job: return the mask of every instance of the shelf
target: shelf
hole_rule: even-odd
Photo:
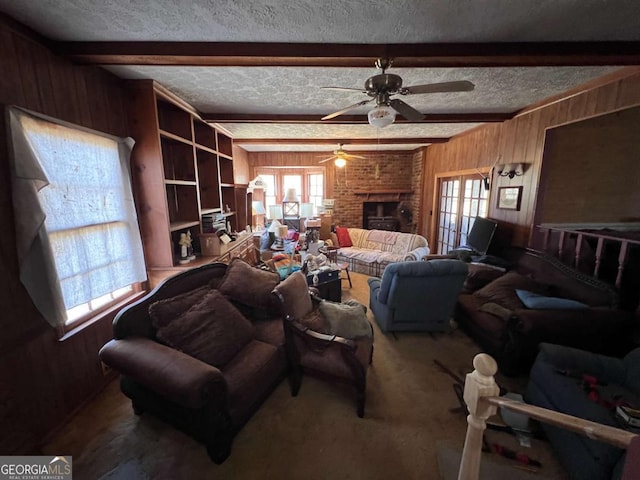
[[[372,195],[396,195],[399,200],[401,194],[410,194],[414,192],[410,189],[385,189],[383,190],[356,191],[353,192],[354,195],[366,195],[368,199]]]
[[[217,153],[214,149],[196,143],[195,145],[198,150],[206,151],[206,152],[214,154],[218,154]]]
[[[176,222],[171,222],[169,226],[169,230],[172,232],[184,229],[187,229],[194,226],[198,226],[200,223],[199,221],[178,221]]]
[[[218,208],[204,208],[202,209],[201,210],[201,215],[205,215],[213,213],[220,213],[222,209]]]
[[[192,142],[188,139],[178,135],[165,130],[160,129],[159,132],[161,137],[167,138],[187,145],[192,146]]]
[[[164,181],[165,185],[173,185],[192,186],[196,186],[197,182],[195,181],[177,180],[165,179]]]

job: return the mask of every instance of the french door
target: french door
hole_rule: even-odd
[[[466,243],[467,236],[470,231],[476,216],[486,217],[488,210],[488,190],[484,189],[483,175],[476,173],[439,178],[439,203],[437,223],[437,254],[445,254],[458,246]]]

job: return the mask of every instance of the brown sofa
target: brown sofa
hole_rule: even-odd
[[[633,347],[627,336],[633,322],[633,314],[618,309],[618,296],[611,286],[568,267],[550,256],[529,249],[511,248],[501,255],[512,265],[508,272],[496,278],[495,273],[485,279],[489,282],[481,288],[481,283],[468,281],[466,293],[459,295],[456,316],[462,329],[467,333],[488,353],[495,357],[502,372],[509,375],[528,371],[534,361],[540,342],[546,342],[570,346],[598,353],[617,356],[623,355]],[[516,294],[516,289],[530,291],[544,296],[573,300],[586,304],[581,308],[527,308]]]
[[[279,305],[274,301],[271,291],[278,282],[277,274],[261,271],[237,259],[229,265],[216,263],[189,270],[167,279],[139,301],[123,309],[114,320],[114,338],[101,349],[99,358],[121,374],[121,389],[131,399],[134,411],[137,415],[148,411],[190,434],[205,445],[212,461],[222,463],[229,455],[233,437],[286,374],[285,338]],[[174,328],[176,317],[185,321]],[[190,343],[179,345],[181,337]],[[268,298],[268,303],[257,301]]]

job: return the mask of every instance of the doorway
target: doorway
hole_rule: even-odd
[[[438,178],[438,204],[436,224],[437,228],[437,254],[445,254],[458,246],[466,243],[467,236],[470,231],[476,216],[486,217],[488,213],[488,201],[489,191],[485,189],[484,176],[479,173],[472,173],[447,176]]]

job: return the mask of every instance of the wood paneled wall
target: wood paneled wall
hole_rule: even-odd
[[[111,318],[105,318],[88,326],[66,340],[59,341],[55,332],[38,313],[20,282],[16,258],[15,235],[10,183],[5,118],[3,113],[0,122],[0,181],[3,187],[0,191],[0,220],[3,230],[0,241],[0,357],[0,451],[4,454],[25,454],[35,452],[45,436],[64,423],[73,412],[104,387],[108,379],[103,375],[97,354],[100,347],[112,337]],[[54,56],[44,46],[11,25],[0,19],[0,56],[3,71],[0,77],[0,104],[16,105],[117,136],[127,136],[123,90],[117,78],[98,68],[77,66]]]
[[[491,166],[495,163],[526,163],[527,167],[524,176],[512,178],[493,176],[492,183],[489,216],[500,221],[502,236],[506,234],[510,243],[523,246],[528,244],[535,211],[542,160],[546,129],[609,112],[640,104],[640,67],[631,67],[622,70],[607,83],[544,106],[523,113],[513,119],[503,123],[486,125],[454,138],[447,143],[429,146],[425,152],[425,169],[423,189],[423,212],[421,233],[426,236],[431,244],[435,244],[435,239],[431,230],[434,182],[438,174]],[[497,208],[495,198],[498,186],[524,186],[521,211],[502,210]]]
[[[634,107],[548,130],[544,149],[542,179],[535,223],[570,223],[578,220],[582,223],[595,223],[640,222],[640,107]]]

